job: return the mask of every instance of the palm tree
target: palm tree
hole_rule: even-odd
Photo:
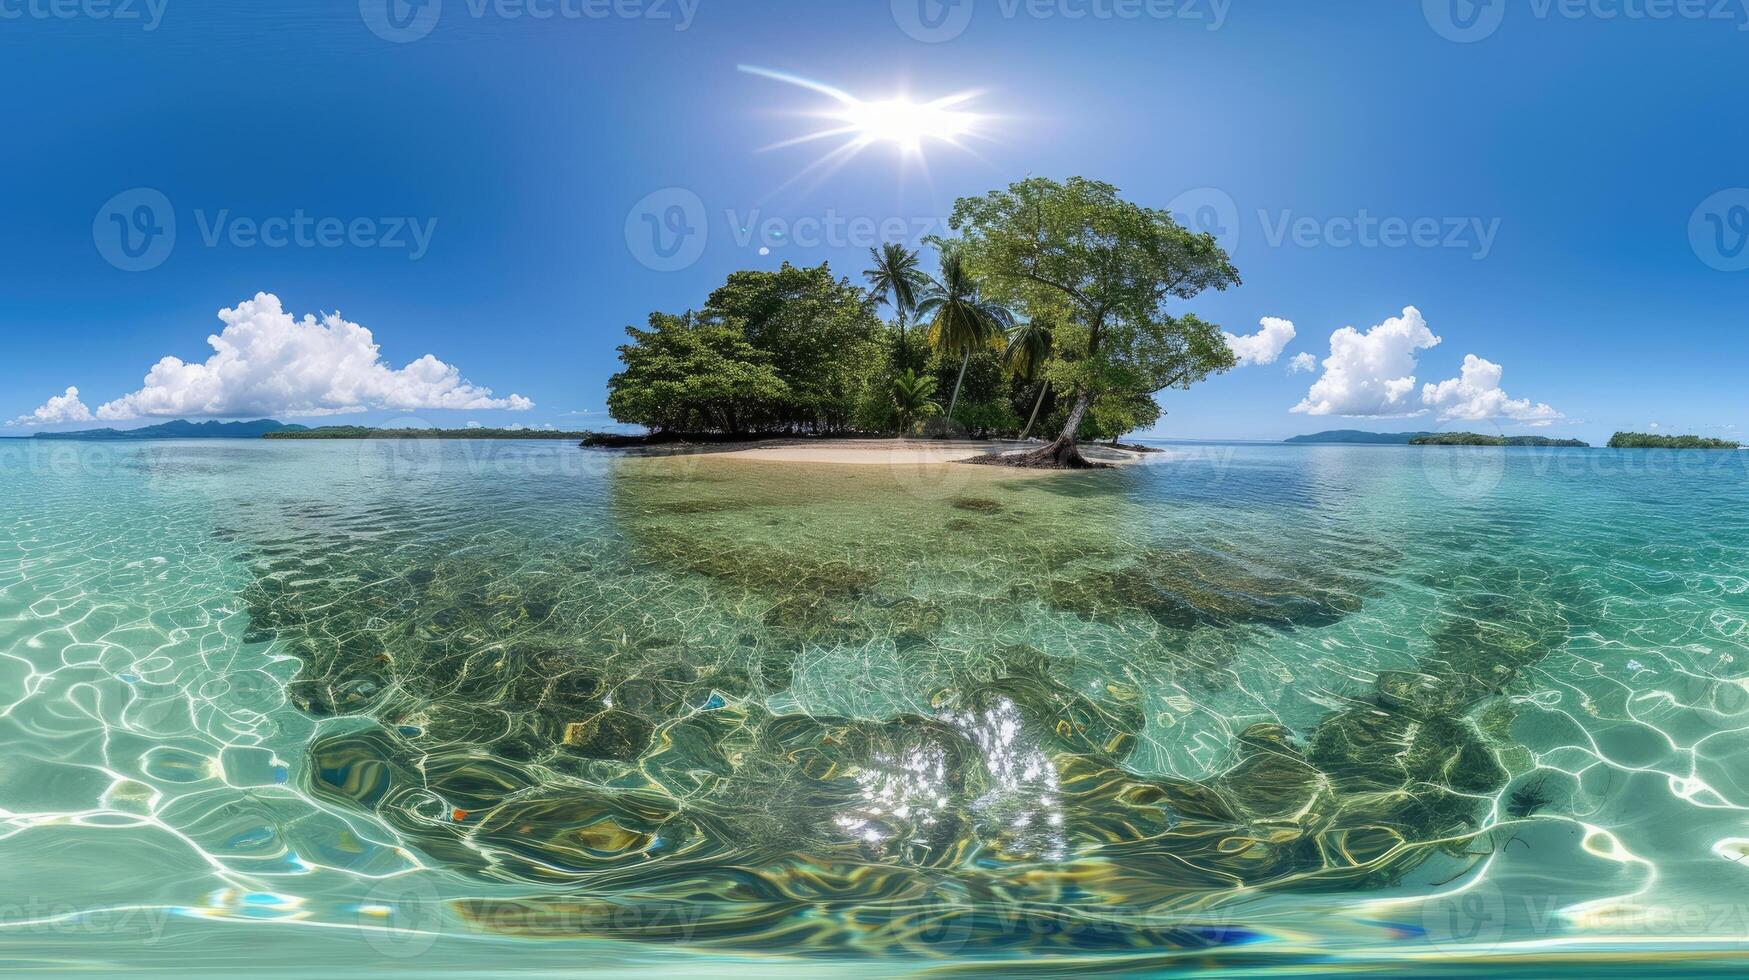
[[[919,318],[932,315],[930,341],[942,353],[959,352],[962,356],[962,363],[948,410],[950,422],[961,389],[971,353],[988,344],[992,338],[1013,324],[1013,314],[999,303],[982,300],[957,251],[945,251],[940,258],[940,277],[930,282],[916,310]]]
[[[897,317],[901,357],[907,356],[906,337],[907,313],[916,309],[918,296],[928,283],[927,277],[918,267],[918,254],[900,244],[888,242],[879,249],[870,248],[872,266],[863,272],[871,294],[876,303],[886,302],[894,307]]]
[[[900,434],[908,433],[916,420],[935,409],[930,400],[934,395],[937,382],[932,375],[920,375],[913,369],[908,369],[893,378],[892,385],[892,400],[899,417]]]
[[[1031,320],[1016,325],[1009,330],[1005,361],[1010,372],[1016,377],[1029,382],[1036,381],[1044,363],[1053,351],[1053,332],[1048,320]],[[1048,381],[1040,385],[1038,395],[1026,426],[1020,437],[1022,441],[1026,440],[1035,422],[1044,397],[1050,386]]]

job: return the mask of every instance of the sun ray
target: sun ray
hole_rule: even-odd
[[[799,172],[788,184],[814,173],[823,179],[865,149],[884,144],[894,147],[905,164],[917,163],[927,177],[926,146],[941,143],[981,159],[964,145],[962,139],[989,139],[978,128],[987,117],[971,110],[970,105],[981,93],[973,89],[919,102],[904,94],[880,100],[864,100],[834,86],[786,72],[749,65],[739,65],[741,72],[791,85],[828,97],[833,104],[800,115],[823,122],[827,127],[764,147],[768,150],[843,137],[843,143]]]

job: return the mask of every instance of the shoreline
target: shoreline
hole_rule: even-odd
[[[803,438],[730,443],[670,443],[618,449],[630,455],[653,457],[703,455],[750,461],[844,465],[925,465],[964,462],[990,453],[1017,454],[1046,445],[1036,440],[1023,443],[1012,440],[940,440],[893,438]],[[1114,448],[1108,444],[1083,444],[1078,448],[1090,461],[1116,466],[1137,464],[1147,455],[1163,452],[1149,447]]]

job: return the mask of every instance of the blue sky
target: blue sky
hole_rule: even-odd
[[[172,0],[0,0],[0,81],[7,83],[5,229],[0,234],[0,420],[26,416],[75,385],[83,405],[142,424],[192,404],[288,417],[310,375],[355,371],[358,398],[378,408],[334,420],[593,426],[624,325],[697,304],[731,269],[824,261],[855,276],[879,230],[930,231],[956,198],[1030,175],[1095,177],[1228,233],[1244,286],[1182,305],[1242,336],[1270,316],[1293,322],[1296,334],[1276,356],[1164,398],[1164,436],[1269,439],[1326,428],[1486,428],[1598,439],[1619,428],[1726,434],[1749,422],[1735,369],[1748,352],[1749,108],[1742,97],[1749,15],[1736,0],[1499,0],[1312,4],[1255,0],[1005,0],[730,3],[712,0],[441,0],[386,18],[378,0],[271,5]],[[925,147],[926,166],[877,144],[835,170],[797,177],[835,142],[769,148],[816,129],[820,95],[738,69],[746,64],[797,74],[872,100],[904,91],[917,101],[975,89],[981,138]],[[333,314],[371,330],[383,364],[359,365],[344,323],[309,363],[263,361],[277,317],[260,303],[233,317],[262,344],[202,377],[145,373],[164,356],[205,363],[218,314],[266,292],[293,316]],[[1291,411],[1327,371],[1332,331],[1383,324],[1413,305],[1437,344],[1366,335],[1323,390],[1327,416]],[[665,220],[704,221],[677,256],[657,255],[642,216]],[[1498,368],[1500,394],[1483,384],[1423,397],[1423,386],[1461,380],[1467,354]],[[264,245],[259,230],[302,220],[303,239]],[[169,251],[128,256],[121,244],[168,243],[161,212],[176,222]],[[1379,382],[1416,378],[1385,406]],[[1442,419],[1452,408],[1506,417]]]

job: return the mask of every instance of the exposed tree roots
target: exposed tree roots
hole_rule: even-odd
[[[1089,469],[1108,468],[1108,464],[1091,461],[1082,456],[1073,440],[1059,439],[1041,448],[1023,453],[992,453],[970,458],[965,462],[986,465],[997,465],[1024,468],[1059,469]]]

